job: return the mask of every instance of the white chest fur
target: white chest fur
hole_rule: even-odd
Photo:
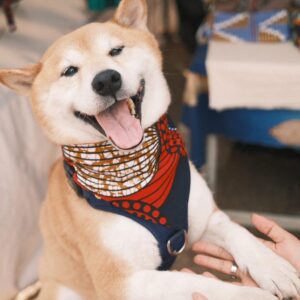
[[[102,226],[99,228],[100,238],[102,242],[109,249],[119,258],[130,264],[134,270],[156,269],[160,265],[161,261],[157,240],[154,237],[148,230],[136,222],[126,217],[115,215],[113,221],[109,226]],[[189,238],[190,241],[195,241],[200,238],[205,229],[214,207],[214,202],[210,192],[205,182],[195,169],[193,165],[190,165],[191,171],[191,187],[188,210],[189,212],[189,229],[190,233]]]
[[[102,226],[99,228],[101,241],[109,249],[110,249],[115,256],[129,264],[133,271],[136,271],[144,269],[156,269],[156,267],[160,265],[161,261],[159,250],[156,239],[154,237],[147,229],[131,219],[119,215],[115,215],[113,221],[109,226]]]

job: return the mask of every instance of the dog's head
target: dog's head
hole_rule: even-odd
[[[53,142],[60,144],[72,144],[93,143],[108,139],[121,149],[129,149],[135,147],[141,142],[144,130],[158,120],[160,116],[166,112],[170,101],[170,97],[167,85],[162,73],[162,59],[158,44],[153,36],[147,29],[147,11],[146,0],[122,0],[113,19],[106,23],[93,23],[85,26],[61,38],[52,45],[46,52],[39,63],[26,68],[0,71],[0,82],[21,94],[30,96],[32,107],[39,123]]]

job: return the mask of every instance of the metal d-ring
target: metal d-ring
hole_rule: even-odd
[[[175,256],[176,256],[182,253],[184,250],[186,246],[187,242],[187,232],[188,231],[184,230],[184,243],[180,250],[176,251],[177,250],[172,250],[171,241],[172,240],[168,240],[167,245],[167,249],[170,255]]]

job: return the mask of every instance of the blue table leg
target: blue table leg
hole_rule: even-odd
[[[207,121],[208,113],[208,94],[203,94],[199,96],[199,106],[195,107],[184,106],[183,111],[183,116],[182,120],[185,125],[188,126],[191,131],[191,149],[190,158],[195,165],[199,170],[205,164],[206,158],[206,142],[208,131],[208,119]]]

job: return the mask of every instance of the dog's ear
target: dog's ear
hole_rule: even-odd
[[[145,30],[147,29],[147,15],[148,13],[147,8],[147,4],[146,0],[121,0],[121,1],[114,17],[113,20],[115,22],[122,26],[128,27]]]
[[[41,64],[39,63],[34,65],[33,65],[26,68],[18,69],[6,69],[0,70],[0,83],[15,91],[18,94],[27,96],[29,93],[31,89],[33,83],[41,68]]]

